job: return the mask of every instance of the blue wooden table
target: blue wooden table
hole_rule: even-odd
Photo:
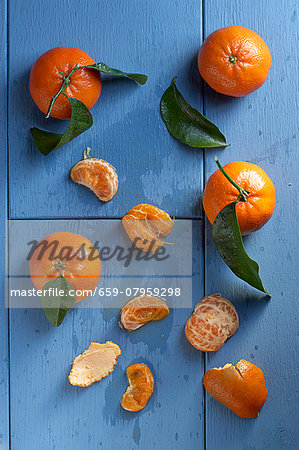
[[[69,313],[60,329],[51,328],[41,309],[6,309],[5,304],[5,277],[1,276],[0,337],[0,448],[17,450],[62,449],[198,449],[298,449],[298,319],[297,253],[295,249],[298,224],[298,144],[298,3],[294,0],[238,0],[190,0],[186,1],[164,0],[3,0],[0,5],[3,24],[1,39],[1,137],[0,167],[2,183],[1,195],[1,274],[5,273],[5,220],[62,219],[121,218],[131,206],[141,202],[155,204],[177,218],[193,219],[193,305],[205,295],[220,292],[234,303],[241,319],[239,331],[218,352],[204,355],[189,345],[183,334],[183,327],[193,308],[175,308],[167,319],[129,336],[118,327],[118,316],[101,309],[79,308]],[[94,126],[70,144],[46,158],[34,148],[29,132],[31,125],[60,131],[66,124],[52,119],[46,121],[31,99],[28,87],[29,72],[34,61],[46,50],[59,45],[81,47],[97,60],[124,70],[145,73],[150,77],[143,88],[130,81],[103,77],[102,95],[93,110]],[[211,227],[204,218],[201,201],[205,181],[215,169],[214,157],[217,153],[223,164],[236,160],[251,161],[261,166],[274,181],[277,192],[277,203],[273,218],[263,229],[245,239],[247,252],[260,263],[262,280],[273,296],[270,301],[233,276],[216,251],[211,238]],[[244,25],[260,33],[269,46],[273,60],[268,80],[262,88],[247,97],[238,99],[222,96],[203,84],[197,69],[196,56],[203,39],[215,29],[232,24]],[[205,370],[230,362],[234,364],[242,357],[253,362],[264,370],[269,396],[257,420],[240,419],[202,390],[202,378]],[[173,139],[167,132],[160,118],[159,105],[161,96],[176,74],[179,88],[190,102],[221,128],[231,146],[226,149],[201,150],[191,149]],[[66,381],[72,359],[87,348],[91,341],[105,342],[116,341],[124,351],[113,374],[87,389],[74,388]],[[120,184],[118,195],[109,204],[102,204],[88,191],[70,181],[69,170],[79,159],[86,144],[92,148],[94,155],[109,161],[117,168]],[[127,384],[125,368],[134,361],[146,362],[153,371],[156,381],[155,393],[147,407],[139,415],[121,410],[119,399]]]

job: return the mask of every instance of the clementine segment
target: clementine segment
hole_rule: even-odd
[[[223,368],[217,368],[209,369],[205,374],[203,380],[204,387],[214,398],[237,414],[238,416],[246,418],[254,418],[258,417],[260,409],[262,408],[266,400],[268,393],[266,388],[264,375],[262,370],[252,363],[243,359],[237,363],[235,367],[230,364],[226,364]]]
[[[216,351],[220,349],[228,338],[234,334],[238,328],[239,324],[239,320],[237,312],[234,306],[226,299],[218,295],[212,295],[203,298],[195,307],[193,314],[188,320],[185,327],[185,335],[189,342],[197,349],[203,351]]]
[[[80,49],[72,47],[56,47],[46,52],[39,57],[34,64],[30,73],[29,88],[32,98],[40,110],[46,115],[50,104],[51,98],[55,96],[59,90],[64,80],[63,75],[67,77],[75,66],[93,65],[96,62],[84,51]],[[91,109],[97,101],[101,92],[101,77],[99,72],[95,70],[85,68],[76,71],[72,74],[69,85],[64,91],[67,96],[76,98],[85,104],[88,109]],[[60,94],[53,106],[50,116],[59,119],[69,119],[71,116],[71,108],[68,99],[62,94]]]
[[[101,275],[101,263],[99,255],[91,242],[81,235],[69,232],[56,232],[45,236],[36,246],[33,254],[30,259],[29,266],[29,270],[32,281],[37,290],[42,290],[46,283],[60,275],[58,268],[53,267],[61,262],[64,267],[62,270],[62,274],[71,284],[77,293],[76,300],[78,302],[89,296],[97,286]]]
[[[258,230],[263,227],[272,216],[275,206],[275,188],[272,181],[262,168],[254,164],[240,161],[235,161],[224,166],[225,172],[241,187],[250,192],[246,201],[240,200],[236,206],[237,217],[241,233],[244,235]],[[206,184],[203,196],[203,207],[211,225],[220,211],[228,204],[237,200],[239,192],[223,174],[219,169],[211,175]]]
[[[126,391],[123,395],[121,399],[121,403],[122,407],[128,411],[134,412],[142,410],[146,405],[150,399],[153,393],[154,389],[154,378],[149,368],[144,364],[138,363],[129,366],[126,371],[129,383],[129,386]]]
[[[198,65],[199,71],[204,80],[215,90],[220,93],[231,96],[238,97],[246,96],[262,86],[266,80],[271,66],[271,56],[269,48],[259,34],[247,28],[240,26],[229,26],[217,30],[208,36],[201,46],[198,56]]]
[[[152,321],[158,321],[164,319],[169,313],[169,308],[166,302],[161,299],[157,297],[145,295],[143,296],[139,296],[132,299],[126,303],[121,312],[121,322],[124,328],[129,331],[133,331]]]
[[[127,234],[132,241],[140,249],[146,252],[150,252],[154,253],[165,244],[162,238],[170,234],[173,228],[173,221],[166,212],[152,205],[146,204],[139,204],[130,209],[128,213],[123,217],[122,222]]]
[[[107,162],[101,159],[84,157],[84,159],[77,163],[71,170],[71,177],[73,181],[86,187],[93,191],[98,198],[103,202],[107,202],[113,198],[118,189],[118,176],[113,166]]]

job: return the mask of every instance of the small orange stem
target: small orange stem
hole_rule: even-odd
[[[239,192],[239,195],[237,201],[241,200],[246,202],[249,194],[251,192],[244,189],[235,182],[225,171],[219,161],[217,157],[215,155],[215,161],[219,169],[222,173],[231,183]]]

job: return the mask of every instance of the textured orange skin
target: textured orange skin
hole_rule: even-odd
[[[31,70],[29,84],[29,90],[34,101],[40,110],[46,115],[50,104],[51,98],[55,96],[61,87],[63,80],[62,75],[59,71],[63,72],[65,76],[69,75],[76,64],[80,66],[94,64],[95,62],[86,52],[80,49],[72,47],[56,47],[46,52],[39,57],[34,64]],[[91,109],[97,101],[100,95],[102,86],[100,72],[90,69],[82,69],[75,72],[70,78],[71,83],[64,91],[67,96],[76,98],[85,104],[88,109]],[[71,108],[69,102],[62,93],[56,100],[53,106],[50,116],[59,119],[69,119],[71,116]]]
[[[236,161],[225,165],[224,169],[231,178],[241,187],[250,192],[246,202],[240,200],[236,207],[237,217],[241,233],[245,235],[262,228],[271,217],[275,207],[275,188],[273,183],[263,169],[254,164],[240,161]],[[210,176],[204,190],[203,199],[203,205],[206,215],[212,225],[218,213],[228,204],[237,200],[239,192],[222,173],[219,169]]]
[[[77,163],[71,170],[71,177],[74,182],[85,186],[92,190],[100,200],[106,202],[112,200],[118,189],[118,178],[115,169],[107,162],[101,159],[95,158],[86,158]]]
[[[60,250],[66,246],[72,247],[71,256],[75,254],[84,242],[85,244],[85,259],[79,262],[76,257],[68,261],[61,259],[49,260],[53,246],[46,250],[40,260],[38,260],[41,246],[33,253],[29,263],[29,270],[32,281],[37,290],[41,290],[48,281],[59,276],[59,270],[51,267],[60,261],[65,262],[66,268],[62,270],[62,274],[71,284],[75,290],[94,290],[98,284],[101,274],[101,262],[96,249],[92,258],[99,257],[91,261],[87,259],[90,252],[89,247],[93,247],[93,244],[86,238],[78,234],[67,232],[58,232],[47,235],[39,242],[46,240],[49,244],[53,241],[57,240],[59,242],[54,256],[58,255]],[[79,302],[89,295],[76,296],[76,302]],[[81,252],[78,254],[79,258],[82,254]]]
[[[130,384],[126,391],[123,395],[121,401],[122,407],[127,410],[132,412],[136,412],[142,410],[146,405],[150,399],[153,393],[154,389],[154,379],[152,374],[149,368],[144,364],[137,363],[129,366],[126,371],[128,379]]]
[[[259,34],[247,28],[240,26],[231,26],[219,29],[209,35],[200,48],[198,56],[198,65],[199,71],[203,79],[215,90],[220,93],[231,96],[238,97],[246,96],[261,87],[266,80],[271,66],[271,56],[269,48]],[[238,58],[235,63],[229,61],[230,56]]]
[[[122,223],[130,239],[131,239],[133,243],[136,237],[142,239],[135,242],[135,245],[142,250],[146,252],[150,251],[154,254],[158,249],[164,245],[162,238],[168,235],[172,231],[174,222],[166,212],[152,205],[146,204],[138,204],[129,210],[129,212],[122,218]],[[155,244],[151,247],[152,242]]]
[[[264,375],[262,370],[255,365],[243,359],[236,364],[236,368],[232,366],[216,369],[217,368],[210,369],[204,374],[203,383],[205,388],[214,398],[237,414],[238,416],[246,418],[254,418],[258,417],[260,409],[262,408],[266,400],[268,393],[266,388]]]

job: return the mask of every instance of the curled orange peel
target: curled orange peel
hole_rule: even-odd
[[[234,366],[231,364],[227,364],[223,367],[210,369],[204,374],[203,382],[205,389],[217,400],[229,408],[239,416],[245,418],[254,418],[258,417],[259,413],[265,402],[268,394],[265,383],[263,371],[254,364],[243,359]]]

